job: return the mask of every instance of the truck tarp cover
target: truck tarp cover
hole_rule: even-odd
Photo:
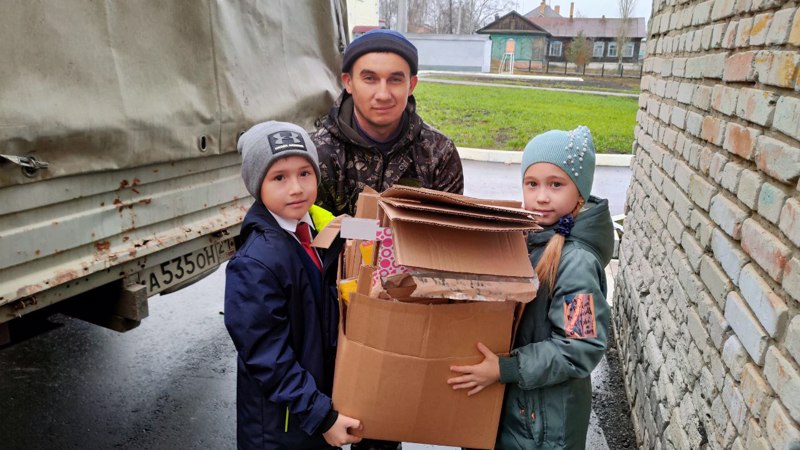
[[[4,3],[0,31],[0,155],[33,156],[50,165],[30,179],[8,160],[0,157],[0,187],[89,172],[127,168],[235,151],[237,135],[255,123],[270,119],[293,121],[311,130],[315,119],[324,114],[338,91],[340,57],[336,17],[330,1],[271,0],[267,1],[172,1],[152,0],[122,1],[34,0]]]

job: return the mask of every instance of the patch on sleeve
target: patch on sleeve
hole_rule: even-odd
[[[594,338],[597,337],[597,331],[594,308],[593,297],[591,293],[576,294],[566,295],[564,299],[564,327],[567,338],[576,339]]]

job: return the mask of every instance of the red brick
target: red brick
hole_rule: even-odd
[[[752,128],[748,128],[734,123],[729,123],[725,130],[725,138],[723,148],[745,159],[751,160],[755,146],[756,139],[761,133],[760,131]]]
[[[737,53],[726,59],[724,64],[723,81],[753,81],[755,76],[755,72],[753,63],[755,58],[756,52],[752,51],[747,52]]]
[[[701,133],[701,138],[716,145],[722,145],[725,128],[725,124],[722,120],[707,116],[704,118]]]
[[[742,249],[762,268],[766,271],[768,275],[776,281],[780,282],[782,278],[784,268],[791,257],[791,248],[782,243],[779,238],[771,233],[752,219],[748,219],[743,222],[741,230],[741,239]]]

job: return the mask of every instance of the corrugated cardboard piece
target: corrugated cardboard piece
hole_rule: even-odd
[[[378,439],[480,448],[491,448],[494,444],[504,392],[503,385],[497,384],[470,398],[462,391],[453,391],[445,381],[454,374],[448,369],[452,365],[478,364],[483,358],[474,346],[479,340],[498,353],[508,352],[516,304],[512,302],[483,302],[431,305],[424,305],[386,301],[355,294],[347,313],[347,336],[340,334],[333,398],[334,407],[342,413],[362,420],[364,436]]]
[[[367,193],[360,197],[356,217],[376,219],[392,239],[382,240],[365,235],[361,239],[374,247],[374,258],[356,269],[350,262],[341,267],[343,280],[358,280],[356,293],[351,291],[348,304],[341,303],[342,310],[333,397],[334,407],[342,413],[363,421],[362,435],[369,438],[488,449],[494,446],[505,387],[497,384],[469,398],[464,391],[454,391],[445,381],[455,375],[448,369],[453,365],[476,364],[484,359],[475,346],[480,341],[497,354],[510,351],[516,318],[521,310],[520,305],[534,298],[538,283],[529,261],[523,232],[539,230],[530,212],[517,208],[513,202],[488,201],[423,189],[394,187],[381,194]],[[390,254],[406,271],[381,278],[381,256]],[[463,299],[492,301],[453,301]]]

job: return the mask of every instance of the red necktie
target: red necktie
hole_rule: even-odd
[[[318,256],[315,250],[311,246],[311,238],[308,224],[303,222],[299,222],[296,229],[295,233],[302,246],[311,259],[319,270],[322,271],[322,266]]]

